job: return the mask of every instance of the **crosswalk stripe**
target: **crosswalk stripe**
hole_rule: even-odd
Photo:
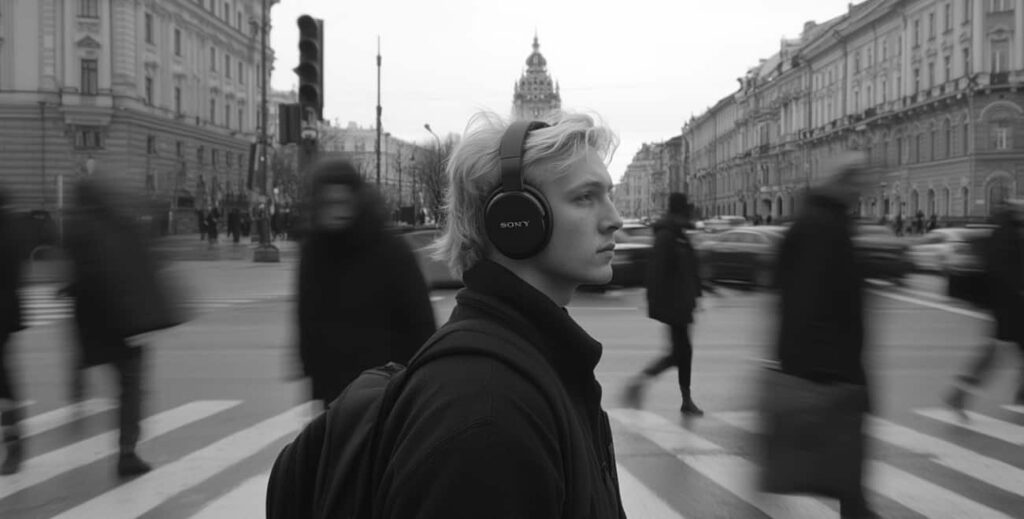
[[[22,471],[13,475],[5,476],[0,487],[0,499],[53,478],[61,474],[100,460],[117,452],[118,431],[109,431],[27,460]],[[195,401],[161,413],[148,417],[141,422],[143,441],[156,437],[238,405],[241,401]]]
[[[611,417],[629,429],[642,435],[666,451],[672,453],[681,461],[720,486],[770,516],[797,519],[803,518],[814,519],[835,515],[834,510],[816,498],[786,495],[770,495],[759,492],[754,485],[757,468],[754,464],[736,455],[724,454],[723,448],[686,430],[656,414],[644,411],[619,409],[608,411]],[[718,451],[712,454],[685,454],[677,451],[698,444],[701,450]]]
[[[29,437],[58,428],[77,419],[104,412],[115,408],[116,404],[111,399],[91,399],[60,408],[38,415],[31,416],[22,421],[23,437]]]
[[[725,450],[716,444],[707,440],[702,437],[666,420],[659,415],[641,410],[624,408],[607,410],[607,414],[613,418],[650,439],[667,451],[674,453],[685,451],[720,451]]]
[[[873,417],[868,420],[867,430],[870,435],[882,441],[913,452],[933,457],[934,462],[978,480],[1011,493],[1024,496],[1024,470],[951,443],[916,431],[881,418]],[[711,416],[737,427],[753,432],[760,431],[756,413],[749,411],[711,413]]]
[[[628,517],[641,517],[647,519],[686,519],[676,511],[621,464],[616,464],[623,507]],[[209,519],[219,517],[210,515]]]
[[[167,499],[199,484],[239,461],[254,454],[268,445],[287,435],[293,434],[299,430],[308,416],[310,403],[306,403],[222,439],[169,464],[157,468],[148,473],[96,497],[57,516],[53,519],[135,518],[158,506]]]
[[[249,518],[264,517],[266,510],[266,493],[271,473],[267,472],[247,480],[223,496],[210,503],[189,519],[221,519],[231,517],[245,517]]]
[[[966,517],[983,517],[997,519],[1010,518],[1002,513],[882,462],[869,461],[870,470],[865,476],[865,485],[871,490],[930,518],[951,519]],[[953,468],[957,470],[965,469],[975,473],[988,468],[971,459],[984,457],[934,438],[907,429],[908,433],[900,430],[900,426],[877,419],[869,422],[871,431],[886,440],[900,441],[896,445],[920,440],[919,449],[943,451],[946,460],[952,460]],[[755,412],[723,412],[710,415],[729,424],[757,434],[761,429]],[[993,470],[1008,469],[1017,473],[1002,472],[1010,477],[1018,478],[1018,487],[1021,471],[1004,463],[1002,467],[992,464]],[[983,481],[992,480],[992,475],[983,473]]]
[[[1014,424],[993,418],[971,411],[965,411],[969,420],[964,421],[956,417],[952,411],[942,408],[929,408],[925,409],[915,409],[915,413],[937,421],[943,422],[1009,443],[1019,445],[1024,445],[1024,426]]]

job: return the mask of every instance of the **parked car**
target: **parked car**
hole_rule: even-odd
[[[915,241],[909,248],[909,255],[917,269],[923,271],[939,272],[945,274],[950,267],[972,269],[977,260],[972,253],[971,242],[976,239],[983,239],[992,233],[992,228],[980,227],[954,227],[936,229],[929,232]]]
[[[404,229],[398,234],[406,240],[415,255],[428,287],[433,288],[458,288],[463,285],[462,280],[453,276],[449,270],[447,264],[431,257],[428,247],[440,234],[441,230],[434,228],[411,230]]]
[[[773,275],[779,247],[783,240],[786,228],[779,226],[747,226],[728,230],[700,243],[696,248],[700,262],[701,278],[706,281],[716,281],[723,280],[747,282],[759,287],[770,287],[773,283]]]
[[[886,280],[899,284],[903,283],[905,277],[912,269],[912,263],[909,258],[908,250],[909,246],[908,242],[897,236],[889,226],[863,223],[857,223],[853,239],[855,248],[865,269],[865,277]]]

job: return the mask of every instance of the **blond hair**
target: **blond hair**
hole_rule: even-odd
[[[459,277],[486,256],[491,246],[486,234],[484,214],[488,199],[500,182],[499,144],[510,122],[491,112],[480,112],[471,117],[461,140],[449,157],[446,168],[449,184],[445,208],[447,216],[444,232],[431,247],[433,258],[446,262],[454,276]],[[537,188],[541,179],[548,175],[557,176],[565,173],[577,161],[593,150],[606,163],[610,161],[618,144],[618,137],[609,129],[594,122],[596,118],[586,114],[554,111],[542,120],[552,126],[531,131],[524,146],[523,160],[524,180]]]

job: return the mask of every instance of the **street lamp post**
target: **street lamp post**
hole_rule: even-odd
[[[266,196],[266,189],[268,170],[267,158],[268,132],[268,84],[269,80],[267,68],[267,34],[269,25],[267,0],[261,0],[261,42],[260,67],[261,73],[260,82],[261,92],[259,148],[259,163],[262,186],[258,189]],[[270,218],[269,211],[269,206],[265,206],[260,217],[263,224],[263,231],[260,235],[260,245],[254,252],[254,262],[280,262],[279,251],[271,242],[269,231]]]

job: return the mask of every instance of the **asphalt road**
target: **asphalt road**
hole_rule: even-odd
[[[266,477],[274,456],[312,414],[291,347],[293,260],[277,264],[256,264],[217,257],[217,261],[175,262],[171,268],[195,317],[188,324],[149,337],[146,417],[140,454],[155,464],[153,473],[123,482],[114,476],[116,441],[116,391],[111,373],[99,367],[88,372],[90,402],[74,412],[66,401],[70,329],[66,304],[52,296],[51,285],[33,285],[30,304],[38,322],[15,338],[13,358],[28,405],[28,460],[19,475],[0,478],[0,518],[43,517],[261,517]],[[606,347],[597,373],[613,423],[623,495],[631,517],[652,518],[838,517],[836,502],[803,497],[760,496],[752,487],[758,461],[752,452],[757,373],[771,343],[775,303],[771,295],[729,288],[719,297],[708,297],[694,327],[694,396],[708,415],[691,421],[681,419],[674,373],[666,373],[650,386],[642,410],[624,409],[620,395],[627,380],[667,347],[664,328],[646,318],[641,290],[579,294],[569,312]],[[943,298],[938,281],[919,275],[906,288],[875,286],[869,301],[869,362],[876,412],[871,428],[870,496],[885,517],[1024,517],[1024,409],[1008,407],[1020,369],[1016,352],[1007,351],[994,380],[976,400],[971,424],[958,423],[940,402],[952,378],[983,339],[989,325],[984,314]],[[439,322],[446,318],[454,303],[452,290],[433,293]]]

